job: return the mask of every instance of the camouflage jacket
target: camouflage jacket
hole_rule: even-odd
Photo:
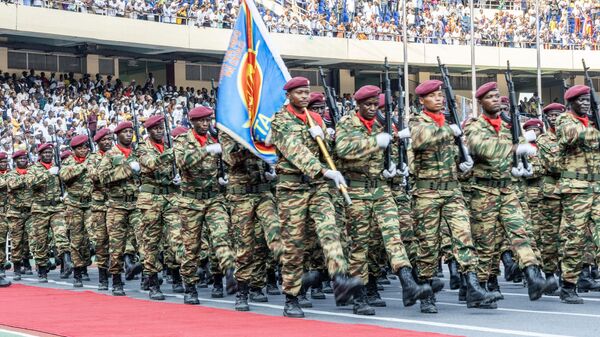
[[[134,149],[127,159],[122,151],[116,146],[107,151],[100,161],[97,170],[97,175],[100,183],[104,185],[108,198],[107,206],[111,207],[129,210],[134,210],[137,198],[139,177],[130,167],[131,162],[137,161],[137,155]]]
[[[8,203],[8,197],[7,192],[8,194],[7,179],[7,173],[10,171],[8,171],[0,173],[0,197],[4,200],[0,201],[0,212],[3,212],[0,216],[2,218],[5,214],[5,209]]]
[[[90,154],[87,159],[88,164],[88,173],[89,177],[92,182],[92,190],[91,194],[92,198],[92,202],[91,207],[92,211],[106,211],[108,197],[106,193],[104,185],[100,181],[98,173],[98,167],[104,154],[98,150],[98,152]]]
[[[83,163],[79,163],[71,156],[64,161],[60,171],[60,177],[64,183],[67,196],[64,200],[64,204],[81,208],[89,208],[91,203],[91,195],[93,187],[89,172],[89,155]]]
[[[559,154],[560,149],[558,143],[558,138],[554,132],[549,131],[539,136],[537,142],[539,153],[538,151],[538,156],[541,166],[543,183],[542,181],[542,192],[545,197],[554,198],[561,198],[558,194],[558,178],[560,177]]]
[[[556,122],[556,131],[560,150],[559,155],[559,159],[562,177],[559,183],[560,193],[582,193],[594,191],[600,192],[600,180],[592,181],[563,176],[566,174],[600,174],[600,132],[591,125],[587,127],[573,116],[572,111],[559,116]]]
[[[264,161],[260,159],[236,141],[226,133],[220,133],[219,137],[223,148],[223,159],[229,168],[228,174],[229,180],[227,187],[228,192],[234,191],[235,194],[240,194],[241,188],[249,187],[254,187],[258,190],[264,189],[268,190],[271,183],[265,180],[264,173],[268,168]],[[257,191],[256,193],[263,191]]]
[[[12,216],[19,217],[22,213],[26,213],[30,212],[31,206],[31,190],[27,187],[25,179],[26,175],[25,174],[21,175],[15,170],[11,170],[4,175],[7,189],[7,216]]]
[[[322,175],[321,171],[328,168],[322,156],[317,142],[313,139],[308,131],[309,127],[287,110],[287,105],[284,105],[281,110],[274,115],[271,125],[271,143],[275,146],[278,158],[276,165],[276,171],[280,178],[277,186],[281,188],[292,189],[306,189],[309,185],[291,181],[287,181],[281,176],[288,175],[304,175],[311,179],[311,184],[326,184],[325,179],[320,179]],[[326,138],[326,147],[331,140],[322,122],[320,125]],[[320,118],[316,113],[310,112],[316,124]]]
[[[140,146],[137,151],[139,162],[141,167],[140,178],[142,186],[143,188],[147,185],[151,187],[170,187],[174,190],[173,180],[174,176],[173,171],[173,165],[175,161],[174,150],[165,146],[163,153],[160,153],[153,143],[147,138]]]
[[[64,205],[61,200],[61,190],[60,186],[61,182],[58,176],[52,175],[39,161],[28,168],[28,171],[25,177],[27,188],[31,189],[32,193],[32,202],[31,213],[53,213],[61,211],[64,209]]]

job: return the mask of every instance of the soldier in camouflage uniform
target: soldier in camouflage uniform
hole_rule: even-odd
[[[314,112],[310,114],[316,125],[311,128],[306,127],[307,120],[306,109],[309,99],[309,81],[302,77],[296,77],[287,82],[283,89],[287,91],[288,105],[284,105],[274,116],[266,143],[275,145],[278,157],[276,168],[279,179],[276,192],[279,203],[279,215],[282,226],[282,239],[285,246],[282,261],[283,292],[287,295],[283,315],[289,317],[304,317],[304,313],[299,305],[297,296],[303,286],[302,276],[304,271],[305,239],[310,231],[315,231],[324,253],[329,274],[334,277],[334,291],[338,301],[345,302],[362,283],[358,278],[347,278],[348,264],[344,256],[339,233],[335,221],[335,212],[329,190],[329,186],[323,178],[333,180],[337,186],[345,184],[342,174],[338,171],[328,169],[322,161],[319,147],[314,139],[318,138],[325,139],[323,122],[320,116]],[[304,287],[316,285],[314,281],[306,278]]]
[[[543,244],[541,240],[540,227],[541,215],[539,211],[539,204],[542,198],[541,183],[541,179],[543,172],[541,166],[541,162],[537,154],[528,158],[529,163],[532,165],[532,174],[524,177],[526,187],[525,191],[526,197],[526,202],[529,210],[530,216],[529,222],[531,231],[530,236],[536,243],[536,247],[539,251]],[[544,127],[542,121],[538,119],[530,119],[523,125],[523,129],[525,132],[532,131],[536,133],[536,141],[543,132]],[[538,147],[537,142],[531,142],[536,148]],[[541,262],[541,254],[536,255]]]
[[[178,205],[181,221],[181,232],[184,248],[184,254],[181,266],[181,273],[185,287],[184,304],[199,304],[198,296],[196,288],[199,278],[196,273],[198,267],[202,230],[208,228],[212,246],[219,263],[219,270],[226,272],[228,292],[233,292],[236,286],[233,278],[234,256],[228,241],[228,227],[229,219],[224,196],[220,189],[227,184],[227,177],[218,177],[218,155],[222,153],[221,145],[207,133],[214,113],[211,109],[203,106],[191,109],[189,116],[193,129],[180,136],[180,140],[175,144],[175,158],[181,177],[181,194],[178,199]]]
[[[573,304],[583,304],[583,299],[579,298],[575,290],[575,284],[580,274],[589,273],[590,265],[584,265],[582,260],[587,232],[591,232],[593,242],[596,246],[600,246],[600,132],[590,124],[587,114],[590,109],[590,88],[583,85],[575,85],[566,91],[564,97],[570,106],[570,111],[557,118],[556,125],[556,131],[559,148],[559,163],[561,170],[561,177],[558,184],[563,210],[559,233],[565,240],[563,244],[561,265],[563,285],[560,296],[562,302]]]
[[[8,161],[8,155],[4,152],[0,152],[0,197],[3,199],[0,203],[0,287],[5,287],[10,286],[11,282],[6,280],[5,279],[5,263],[6,255],[5,255],[8,231],[8,222],[5,215],[8,197],[7,193],[6,174],[9,168]]]
[[[97,152],[90,154],[87,159],[88,165],[88,173],[89,177],[92,182],[92,197],[90,225],[93,229],[93,240],[95,244],[96,258],[96,264],[98,267],[98,290],[108,290],[108,270],[109,266],[108,261],[109,256],[108,249],[108,230],[106,227],[106,214],[108,197],[104,186],[100,181],[98,174],[98,166],[104,156],[113,146],[112,134],[108,128],[102,128],[95,133],[94,137],[94,141],[97,145]]]
[[[221,134],[221,143],[223,147],[223,159],[229,168],[228,172],[229,182],[227,186],[227,199],[231,213],[231,224],[236,235],[236,269],[235,276],[238,283],[238,292],[236,296],[235,309],[239,311],[249,311],[248,298],[256,302],[268,302],[267,298],[263,293],[261,288],[265,286],[266,272],[266,267],[269,250],[273,252],[274,259],[278,262],[283,250],[280,234],[280,224],[274,197],[271,191],[271,181],[277,177],[274,170],[227,134]],[[258,284],[252,284],[253,277],[259,280]]]
[[[483,109],[481,116],[468,122],[465,128],[465,133],[469,149],[475,163],[473,171],[473,194],[471,203],[472,217],[471,229],[475,246],[479,260],[477,271],[479,282],[487,282],[492,272],[492,264],[499,262],[499,253],[496,249],[496,244],[501,236],[507,235],[518,256],[520,265],[524,268],[528,286],[529,300],[538,300],[545,290],[545,282],[541,275],[540,264],[531,248],[531,241],[526,230],[525,218],[518,198],[510,177],[513,153],[518,156],[534,154],[536,149],[530,144],[519,144],[513,147],[510,129],[499,116],[501,109],[499,93],[495,82],[489,82],[477,89],[476,96]]]
[[[72,156],[68,157],[60,171],[60,177],[64,183],[67,195],[64,201],[66,208],[66,219],[70,232],[72,258],[74,266],[74,287],[83,287],[82,279],[82,275],[87,265],[87,260],[89,260],[89,237],[88,237],[85,224],[90,222],[91,218],[91,212],[90,208],[92,188],[92,182],[89,176],[89,162],[87,161],[89,152],[88,137],[84,135],[78,135],[71,139],[70,145],[74,152]]]
[[[115,296],[124,296],[123,283],[121,276],[123,269],[124,258],[132,258],[124,256],[128,237],[134,229],[134,222],[139,221],[139,211],[136,207],[138,188],[138,180],[140,169],[137,155],[132,146],[133,132],[133,126],[131,122],[126,121],[118,124],[114,131],[117,136],[117,144],[104,154],[98,167],[97,175],[101,184],[105,187],[108,197],[106,219],[106,224],[109,240],[109,246],[110,266],[108,271],[112,276],[113,288],[111,293]]]
[[[144,124],[149,136],[140,146],[137,153],[141,168],[140,177],[141,181],[140,192],[137,198],[137,207],[141,212],[141,246],[144,253],[144,274],[148,277],[149,297],[154,300],[164,300],[165,298],[160,289],[158,273],[163,269],[158,257],[161,251],[160,242],[165,239],[163,235],[165,229],[178,222],[177,208],[174,203],[177,190],[178,178],[176,180],[174,148],[165,148],[164,136],[165,132],[164,116],[156,115],[149,118]],[[183,292],[179,268],[173,268],[171,272],[173,288],[175,292]]]
[[[69,274],[72,267],[69,242],[65,228],[64,206],[61,200],[61,183],[57,163],[53,163],[53,153],[54,145],[49,143],[38,145],[39,161],[31,166],[25,176],[26,187],[32,190],[31,224],[33,233],[33,249],[38,271],[38,280],[43,283],[47,282],[47,274],[49,270],[49,233],[52,232],[57,251],[65,265],[65,274]]]

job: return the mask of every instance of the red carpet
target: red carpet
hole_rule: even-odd
[[[439,337],[448,335],[386,328],[359,324],[354,325],[323,322],[305,319],[291,319],[251,313],[241,313],[230,310],[170,303],[160,303],[143,300],[99,294],[90,291],[78,292],[13,284],[12,287],[0,289],[0,325],[9,326],[64,336],[144,336],[209,336],[214,337],[244,336],[327,337],[337,336],[350,337],[389,336]]]

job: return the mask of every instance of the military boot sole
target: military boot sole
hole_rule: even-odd
[[[160,293],[155,293],[157,294],[149,294],[149,298],[152,300],[160,301],[165,300],[165,298],[164,294]]]
[[[322,292],[311,292],[311,298],[314,299],[318,300],[322,300],[326,299],[326,297],[324,293]]]
[[[218,291],[214,292],[216,291],[211,292],[211,298],[223,298],[224,296],[223,290],[221,288],[220,292]]]
[[[304,318],[305,316],[303,312],[299,313],[291,313],[284,310],[283,312],[283,316],[290,318]]]
[[[83,283],[81,282],[75,282],[73,285],[73,287],[77,288],[81,288],[83,287]]]
[[[90,279],[89,275],[84,274],[83,276],[82,274],[82,280],[84,281],[88,281],[88,282],[92,280]]]
[[[584,303],[583,299],[579,298],[575,299],[565,298],[561,298],[561,303],[570,304],[584,304]]]
[[[124,296],[126,295],[124,291],[120,290],[120,291],[113,290],[112,293],[113,296]]]
[[[268,298],[266,296],[262,295],[263,296],[259,296],[255,297],[251,296],[249,297],[250,301],[260,303],[264,303],[268,302]]]
[[[437,307],[434,306],[432,307],[421,308],[420,311],[421,313],[430,314],[437,314],[438,312],[438,311]]]
[[[100,291],[105,291],[109,290],[109,288],[108,284],[101,284],[100,286],[99,284],[97,290]]]
[[[406,308],[415,304],[417,300],[423,300],[428,298],[433,295],[433,291],[429,285],[425,284],[426,285],[419,285],[417,289],[413,291],[408,290],[403,288],[403,304]]]
[[[375,315],[375,311],[373,308],[369,307],[363,307],[359,308],[353,308],[353,313],[356,315],[361,315],[370,316]]]
[[[236,311],[247,312],[245,311],[250,311],[250,308],[248,304],[236,304],[234,308]]]
[[[379,298],[376,298],[372,299],[367,299],[367,303],[372,307],[386,307],[387,305],[385,301]]]
[[[312,302],[308,301],[299,301],[299,306],[302,308],[312,308],[313,306]]]
[[[39,278],[38,281],[38,283],[48,283],[48,279],[46,278]]]

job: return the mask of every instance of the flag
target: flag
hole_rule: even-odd
[[[240,12],[232,32],[230,42],[221,67],[217,105],[216,119],[218,128],[229,135],[257,156],[269,163],[274,164],[277,159],[274,147],[265,145],[265,140],[270,130],[271,121],[275,112],[279,111],[286,99],[283,87],[290,78],[289,73],[283,61],[268,39],[268,32],[252,0],[245,0],[241,2]]]

